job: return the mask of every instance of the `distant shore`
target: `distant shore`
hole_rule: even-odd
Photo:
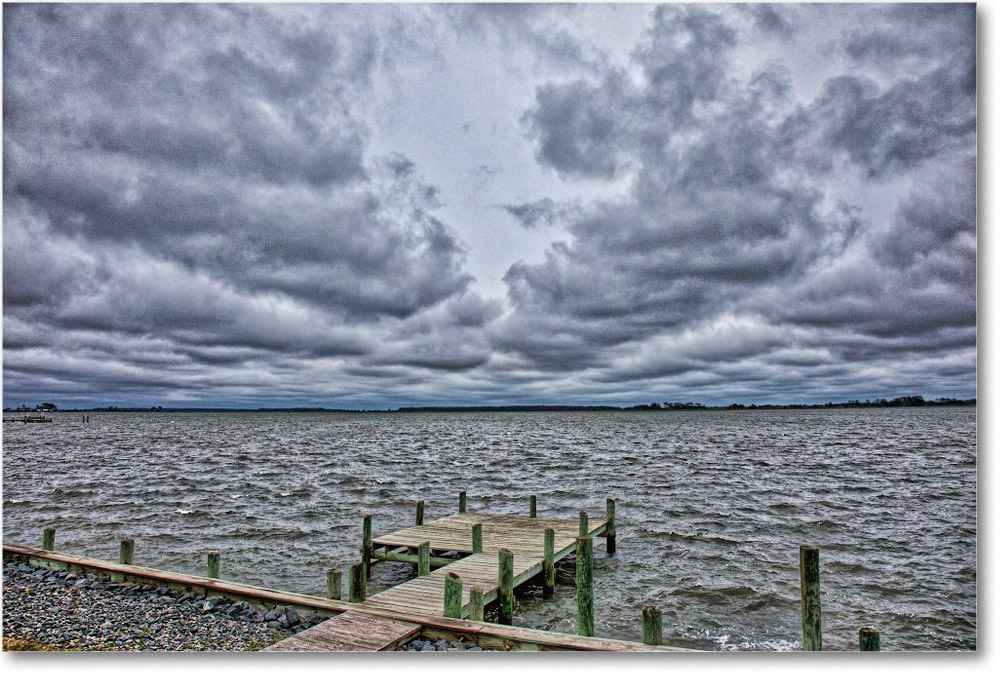
[[[779,404],[741,403],[731,403],[727,405],[708,405],[690,402],[658,402],[628,406],[555,404],[549,405],[494,405],[472,406],[410,406],[381,409],[346,409],[319,407],[271,407],[251,408],[229,407],[166,407],[162,406],[142,407],[126,407],[110,406],[87,408],[59,409],[48,409],[4,408],[3,413],[57,412],[76,413],[101,412],[168,412],[173,413],[196,412],[259,412],[374,413],[467,412],[523,412],[630,411],[723,410],[787,410],[849,408],[949,407],[962,406],[976,406],[977,398],[966,399],[940,398],[926,400],[921,396],[901,396],[891,399],[884,398],[808,404],[800,403]]]

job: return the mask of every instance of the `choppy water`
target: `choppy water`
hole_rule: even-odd
[[[323,594],[325,567],[355,562],[363,514],[373,513],[376,534],[410,525],[416,499],[426,500],[428,520],[456,511],[458,491],[468,490],[470,511],[526,513],[529,494],[538,495],[539,514],[574,517],[580,508],[600,517],[606,496],[617,497],[618,554],[607,558],[601,539],[594,550],[597,635],[641,640],[641,606],[651,603],[661,606],[667,643],[709,649],[787,649],[799,647],[798,546],[821,546],[825,648],[855,649],[859,625],[879,625],[885,650],[976,649],[976,409],[926,409],[632,413],[272,414],[254,413],[94,414],[86,425],[75,414],[56,414],[52,425],[3,425],[3,541],[38,545],[43,526],[57,527],[57,550],[114,560],[119,536],[136,537],[136,563],[182,572],[201,573],[207,549],[223,551],[223,577],[294,591]],[[562,567],[555,600],[542,600],[538,588],[518,600],[517,624],[574,633],[575,600],[571,564]],[[375,590],[408,577],[410,565],[376,565]]]

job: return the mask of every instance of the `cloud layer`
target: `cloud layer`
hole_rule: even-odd
[[[592,402],[629,403],[648,399],[794,401],[896,394],[975,396],[976,118],[974,5],[798,6],[631,6],[613,9],[636,27],[634,43],[617,46],[595,43],[592,26],[607,8],[556,6],[20,6],[4,7],[4,405],[52,398],[80,405],[104,403],[377,406],[429,403]],[[446,215],[457,186],[435,180],[451,160],[448,147],[418,162],[393,146],[382,125],[397,91],[418,86],[404,69],[446,58],[439,46],[455,38],[508,57],[506,67],[531,76],[495,80],[525,104],[500,142],[524,148],[520,165],[480,161],[478,185],[514,226],[551,234],[550,244],[528,247],[507,263],[505,298],[482,292],[466,253],[492,233]],[[473,101],[487,81],[454,82],[454,96]],[[549,172],[559,189],[541,189],[528,171]]]

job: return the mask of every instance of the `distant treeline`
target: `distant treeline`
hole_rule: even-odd
[[[605,405],[516,405],[494,406],[424,406],[377,410],[354,410],[317,407],[263,408],[209,408],[122,407],[112,406],[83,409],[66,409],[62,412],[320,412],[339,413],[396,412],[405,413],[424,412],[527,412],[564,411],[622,411],[711,410],[856,408],[943,406],[976,406],[977,399],[936,398],[928,401],[918,394],[887,399],[883,398],[814,404],[754,404],[732,403],[727,405],[711,406],[695,402],[655,402],[624,407]],[[50,402],[35,407],[5,408],[3,412],[53,412],[59,409]]]

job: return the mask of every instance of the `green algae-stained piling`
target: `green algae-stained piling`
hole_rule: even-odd
[[[503,548],[498,552],[499,557],[498,576],[499,624],[511,625],[513,621],[514,607],[514,555],[509,549]]]
[[[367,581],[371,574],[371,569],[372,547],[371,543],[372,531],[372,515],[366,515],[363,519],[361,554],[361,562],[364,568],[364,576]]]
[[[589,531],[589,519],[587,513],[584,511],[579,511],[579,535],[577,536],[583,537],[587,536]]]
[[[119,543],[119,564],[133,564],[134,554],[134,540],[130,538],[122,538]]]
[[[475,586],[470,589],[469,598],[469,618],[473,621],[483,621],[485,613],[484,592],[480,586]]]
[[[616,504],[614,499],[608,498],[606,502],[606,513],[605,518],[607,522],[607,527],[605,531],[606,545],[606,551],[609,555],[613,555],[616,551],[616,538],[615,515],[615,510]]]
[[[803,546],[800,549],[800,573],[802,616],[802,647],[804,651],[822,651],[822,634],[819,549],[815,547]]]
[[[467,506],[467,495],[466,491],[461,491],[459,494],[459,508],[458,513],[465,513]]]
[[[577,615],[577,627],[579,635],[593,637],[595,628],[594,624],[595,604],[593,589],[593,541],[590,536],[576,538],[576,585],[578,610]]]
[[[554,562],[555,546],[555,531],[551,528],[546,528],[544,533],[543,566],[543,598],[550,598],[554,596],[556,575]]]
[[[220,579],[220,555],[218,551],[209,551],[207,555],[207,572],[206,576],[209,578]]]
[[[533,518],[537,517],[537,499],[535,495],[531,495],[529,503],[529,517]]]
[[[327,594],[327,598],[332,599],[340,600],[342,596],[342,571],[338,568],[329,568],[326,574]]]
[[[363,567],[359,562],[350,567],[349,582],[349,600],[353,603],[360,603],[365,601],[366,597],[366,585],[364,579],[364,571]]]
[[[424,517],[425,505],[424,501],[418,501],[416,506],[415,521],[415,525],[420,526],[424,524]]]
[[[662,644],[662,615],[660,610],[656,606],[648,605],[643,607],[643,640],[644,644],[653,645],[658,645]]]
[[[459,576],[450,571],[445,574],[444,589],[444,616],[450,618],[461,619],[463,606],[462,599],[462,582]]]
[[[859,645],[860,651],[880,651],[880,634],[878,628],[869,626],[859,628]]]
[[[472,526],[472,553],[483,553],[482,523],[477,523]]]
[[[418,568],[417,572],[418,576],[426,576],[430,574],[430,542],[422,542],[418,548]]]
[[[43,530],[42,545],[42,550],[47,551],[53,551],[55,543],[55,528],[46,528]]]

